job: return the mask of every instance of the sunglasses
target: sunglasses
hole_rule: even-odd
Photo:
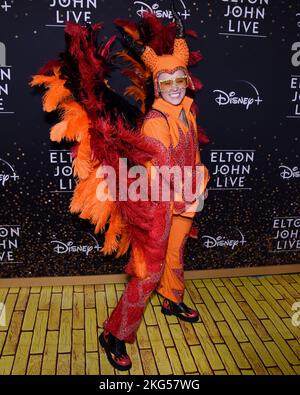
[[[185,75],[186,76],[181,76],[170,79],[159,80],[158,82],[160,90],[160,91],[169,92],[173,87],[175,81],[175,85],[180,89],[188,88],[187,87],[188,83],[187,82],[187,76]]]

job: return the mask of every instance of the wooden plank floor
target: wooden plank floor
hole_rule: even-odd
[[[213,374],[296,375],[300,374],[300,327],[293,326],[291,318],[293,313],[291,307],[293,303],[300,300],[300,274],[286,275],[193,280],[186,281],[185,303],[197,308],[201,316],[201,320],[194,324],[185,323],[174,317],[166,317],[160,313],[162,298],[155,293],[147,307],[138,334],[137,342],[126,347],[133,360],[133,367],[129,374]],[[122,293],[125,284],[106,284],[101,285],[37,287],[25,288],[0,288],[0,302],[5,303],[6,313],[6,326],[0,326],[0,374],[40,375],[71,374],[75,375],[94,374],[121,374],[112,368],[98,342],[98,336],[101,332],[103,321],[113,309]]]

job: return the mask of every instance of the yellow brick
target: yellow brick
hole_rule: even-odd
[[[84,338],[84,331],[82,330],[73,330],[72,337],[72,348],[71,369],[71,374],[74,375],[84,375],[85,373],[85,359]]]
[[[251,322],[245,321],[240,321],[240,323],[245,333],[248,338],[261,359],[266,367],[270,367],[275,366],[275,362],[266,348],[264,344],[259,337],[258,337],[250,323]]]
[[[261,284],[258,277],[251,276],[249,277],[248,277],[252,284],[255,285],[261,285]]]
[[[41,286],[33,286],[32,288],[31,286],[30,293],[33,293],[40,294],[41,290]]]
[[[296,298],[290,295],[286,289],[280,284],[276,285],[274,285],[275,288],[280,294],[284,299],[287,302],[291,305],[296,301]],[[281,305],[282,300],[278,300],[278,301]]]
[[[101,291],[102,292],[106,291],[105,290],[104,284],[95,284],[95,292]],[[117,290],[121,288],[119,288],[120,285],[122,286],[123,284],[116,284],[116,288]]]
[[[300,284],[296,283],[291,283],[291,286],[295,289],[298,294],[298,299],[300,296]]]
[[[235,286],[241,286],[242,284],[241,280],[239,280],[241,279],[237,277],[233,277],[229,279],[233,284]]]
[[[15,293],[13,294],[18,294],[20,289],[18,288],[20,287],[10,287],[9,289],[9,293],[11,294]]]
[[[89,375],[99,375],[100,370],[99,369],[99,360],[98,353],[96,352],[92,352],[90,353],[86,353],[86,374]]]
[[[64,286],[63,288],[62,305],[62,309],[72,309],[73,299],[73,286]]]
[[[224,286],[224,284],[222,280],[223,279],[217,278],[213,278],[212,280],[215,285],[215,286],[219,287],[220,286]]]
[[[295,281],[300,284],[300,275],[298,274],[291,274],[292,279]]]
[[[84,296],[85,308],[94,308],[95,306],[95,293],[94,286],[92,285],[85,285],[84,288]]]
[[[139,349],[144,349],[151,348],[150,342],[147,331],[145,323],[143,317],[137,332],[137,340],[139,347]]]
[[[250,343],[244,343],[240,345],[242,349],[250,363],[254,371],[257,375],[267,375],[268,373],[264,365],[257,354],[253,347]]]
[[[3,355],[14,355],[16,351],[22,324],[23,317],[24,313],[21,311],[15,311],[12,316],[12,317],[9,329],[7,335],[5,344],[3,352]],[[0,354],[1,356],[1,351]]]
[[[168,357],[162,340],[160,334],[158,327],[154,326],[150,326],[146,329],[148,329],[148,333],[151,344],[152,349],[156,363],[158,368],[159,374],[170,374],[172,373],[172,369],[168,359]]]
[[[51,296],[52,287],[48,286],[46,287],[42,287],[39,303],[39,310],[49,310],[50,306]]]
[[[296,375],[300,375],[300,365],[295,365],[297,366],[293,366],[293,370],[295,371]]]
[[[278,279],[277,281],[276,277],[272,276],[267,276],[265,277],[267,281],[268,281],[273,285],[278,284]],[[258,284],[258,285],[262,285],[260,284],[262,283]]]
[[[143,375],[143,369],[141,360],[138,347],[136,342],[133,343],[129,344],[126,345],[126,347],[127,351],[131,358],[132,362],[132,367],[130,370],[130,374],[133,375]]]
[[[203,350],[201,346],[199,345],[195,346],[191,346],[191,351],[192,353],[199,372],[202,375],[212,375],[213,373],[212,369],[210,367],[209,363]]]
[[[59,339],[58,352],[61,353],[69,353],[71,352],[72,332],[72,311],[69,311],[63,310],[61,316],[61,321],[59,335]]]
[[[241,349],[239,345],[226,322],[219,322],[217,324],[223,338],[235,360],[235,361],[239,368],[244,369],[250,369],[251,367],[249,363]]]
[[[185,280],[186,291],[188,292],[191,299],[194,303],[202,303],[202,301],[201,297],[198,292],[197,289],[194,284],[191,280],[187,280],[186,282]]]
[[[269,375],[282,375],[282,371],[277,367],[273,367],[268,369]]]
[[[283,374],[288,375],[293,375],[296,373],[295,372],[289,364],[282,353],[281,352],[278,347],[274,342],[266,342],[265,344],[270,353],[274,359],[276,363],[283,373]]]
[[[293,335],[292,334],[288,329],[287,327],[268,303],[263,301],[259,301],[260,305],[264,310],[270,319],[274,324],[280,332],[283,338],[287,340],[289,339],[293,339]]]
[[[70,367],[71,355],[69,354],[58,354],[57,365],[57,375],[70,375]]]
[[[73,296],[73,329],[83,329],[84,327],[84,297],[83,293],[74,293]]]
[[[173,374],[178,375],[183,375],[184,373],[177,351],[175,347],[170,347],[166,349],[168,350],[167,351],[172,368],[173,372]]]
[[[113,284],[106,284],[105,287],[106,295],[107,299],[107,303],[108,307],[113,308],[116,306],[117,302],[116,292],[115,288]]]
[[[217,344],[216,347],[219,354],[223,362],[227,372],[231,375],[239,375],[240,373],[240,371],[237,366],[228,349],[226,345],[224,344]]]
[[[46,337],[47,324],[48,316],[48,311],[38,311],[37,314],[34,330],[30,353],[33,354],[42,354],[44,350],[44,346]]]
[[[4,345],[7,333],[8,332],[0,332],[0,354],[1,356],[2,349]]]
[[[62,291],[62,286],[53,286],[52,289],[52,293],[61,293]]]
[[[254,371],[252,370],[241,370],[242,375],[255,375]]]
[[[207,307],[207,308],[215,321],[221,321],[224,319],[222,315],[219,310],[218,306],[217,305],[210,295],[207,289],[203,288],[199,288],[199,292],[203,300],[203,301]]]
[[[199,344],[199,340],[197,337],[193,327],[191,324],[182,320],[179,320],[179,323],[181,327],[184,334],[184,336],[188,345],[195,345]]]
[[[211,279],[204,279],[203,281],[206,287],[211,295],[215,301],[216,302],[223,302],[224,300],[222,296],[214,284]]]
[[[287,342],[298,358],[299,360],[300,358],[300,343],[296,340],[288,340]]]
[[[219,291],[222,295],[225,301],[228,305],[234,314],[237,319],[240,320],[246,319],[246,318],[243,312],[228,290],[224,287],[220,287],[219,290]]]
[[[195,303],[194,305],[195,300],[192,299],[189,292],[186,290],[184,293],[183,302],[187,305],[192,308],[195,308]],[[197,301],[198,300],[202,300],[198,295]]]
[[[19,292],[18,298],[16,303],[15,310],[25,310],[28,300],[29,296],[30,288],[21,288]]]
[[[236,302],[243,301],[244,301],[244,299],[242,295],[240,293],[237,286],[231,282],[233,281],[228,278],[226,278],[222,280],[227,290],[232,297]],[[239,285],[242,285],[241,281],[239,279]],[[222,287],[221,289],[223,289]]]
[[[156,375],[158,374],[156,366],[154,357],[151,349],[143,349],[141,350],[140,351],[141,355],[141,359],[143,366],[144,373],[146,376],[149,375]],[[169,348],[168,351],[170,350]]]
[[[278,300],[278,302],[282,308],[287,314],[289,317],[291,313],[291,308],[292,304],[289,303],[285,300]]]
[[[33,330],[34,325],[37,312],[38,305],[39,299],[40,294],[30,294],[24,317],[23,323],[22,330]]]
[[[265,329],[261,322],[254,313],[250,307],[246,302],[240,302],[239,304],[248,320],[251,324],[259,336],[262,341],[266,341],[271,340],[271,338]]]
[[[214,344],[215,343],[223,343],[224,341],[220,334],[218,329],[206,306],[203,304],[197,304],[196,306],[201,318],[210,337]]]
[[[291,318],[286,318],[282,320],[284,324],[285,324],[288,329],[298,341],[300,344],[300,332],[299,327],[294,326],[292,323],[292,322]],[[289,339],[287,340],[291,340],[293,339]]]
[[[225,318],[226,321],[232,330],[232,331],[239,342],[245,342],[248,340],[241,327],[239,323],[236,319],[234,315],[226,303],[219,303],[218,306],[222,314]]]
[[[105,353],[105,351],[101,349],[100,356],[100,367],[101,375],[113,375],[115,374],[115,370],[109,362]]]
[[[47,334],[44,353],[43,357],[42,368],[42,375],[55,375],[56,373],[56,361],[57,357],[58,337],[58,331],[48,331]]]
[[[192,280],[194,284],[197,288],[205,288],[205,286],[202,280],[200,279],[196,280]]]
[[[0,359],[0,376],[6,375],[10,375],[11,373],[12,367],[14,360],[14,356],[2,356]]]
[[[298,297],[297,293],[293,287],[281,276],[276,276],[276,280],[277,279],[279,284],[283,286],[290,295],[296,298]],[[270,291],[271,295],[276,299],[281,299],[282,297],[279,292],[278,293],[274,285]],[[262,284],[265,285],[265,284],[266,283]],[[275,296],[274,294],[275,291]]]
[[[60,323],[61,305],[62,294],[60,293],[52,293],[50,308],[49,314],[48,327],[49,330],[58,330],[59,328]]]
[[[173,340],[169,329],[169,325],[168,325],[165,317],[161,312],[161,306],[154,306],[154,311],[156,318],[158,324],[160,329],[165,347],[175,346],[174,345]],[[139,332],[141,332],[140,329]]]
[[[184,338],[184,335],[180,326],[178,325],[172,325],[170,329],[176,346],[176,348],[180,356],[180,359],[185,373],[191,373],[197,371],[194,361],[187,343],[186,342]]]
[[[157,325],[157,321],[153,310],[153,306],[148,302],[144,313],[144,317],[146,325]]]
[[[22,332],[19,341],[17,351],[15,357],[12,373],[14,375],[25,375],[27,364],[30,346],[32,337],[32,333],[30,332]]]
[[[30,355],[28,363],[26,375],[40,375],[41,369],[42,359],[42,355]]]
[[[85,309],[85,338],[86,352],[98,351],[98,345],[97,328],[96,317],[96,313],[95,309]]]
[[[289,283],[295,283],[296,281],[294,277],[293,279],[293,276],[289,274],[283,274],[282,276],[285,280],[286,281]]]
[[[281,335],[274,325],[270,320],[264,320],[263,323],[266,329],[277,345],[280,349],[284,356],[287,360],[289,362],[292,364],[300,364],[300,361],[290,347],[281,336]]]
[[[269,292],[275,299],[282,299],[282,296],[277,292],[275,288],[267,279],[268,278],[262,277],[260,281],[261,281],[261,283]]]
[[[267,315],[258,303],[249,292],[245,287],[239,287],[239,290],[248,304],[259,319],[263,319],[267,318]]]
[[[224,366],[217,352],[214,344],[212,343],[204,326],[204,324],[200,323],[195,323],[194,326],[197,335],[200,341],[202,347],[206,355],[213,370],[219,370],[224,369]]]
[[[107,315],[106,294],[103,292],[96,292],[96,306],[97,322],[99,327],[102,327],[105,320],[106,320],[107,316]]]
[[[74,285],[74,292],[83,292],[84,291],[83,286],[84,285]]]
[[[258,287],[254,286],[250,280],[249,278],[242,277],[241,280],[244,286],[247,290],[252,296],[255,300],[264,300],[264,299],[263,295],[259,292]],[[261,288],[263,288],[262,286]]]
[[[4,303],[9,290],[8,288],[0,288],[0,303]]]
[[[228,375],[227,371],[225,370],[216,370],[215,372],[214,370],[214,375]]]
[[[274,299],[272,295],[269,293],[267,289],[262,286],[258,286],[257,288],[264,297],[265,299],[276,313],[277,313],[279,317],[284,318],[288,316],[288,315],[283,309],[278,302],[280,300],[278,299]]]

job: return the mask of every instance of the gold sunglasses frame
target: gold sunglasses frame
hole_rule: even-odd
[[[161,90],[161,88],[160,83],[163,82],[167,81],[171,81],[173,82],[172,87],[174,86],[174,81],[176,84],[176,79],[179,78],[185,78],[186,82],[186,88],[188,85],[188,76],[186,75],[182,76],[178,76],[173,78],[169,78],[161,80],[158,81],[158,86],[159,84],[160,91],[168,91],[166,90]],[[170,89],[172,89],[171,87]]]

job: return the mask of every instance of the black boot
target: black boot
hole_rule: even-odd
[[[161,312],[166,315],[174,315],[180,319],[184,321],[191,322],[195,322],[199,320],[199,314],[197,311],[190,308],[186,306],[183,302],[179,303],[178,304],[166,298],[165,298],[163,302],[163,306],[162,307]]]
[[[132,367],[132,363],[130,358],[127,353],[125,343],[123,340],[120,340],[108,332],[102,332],[99,337],[100,345],[105,349],[107,357],[112,366],[117,369],[123,371],[128,370]]]

